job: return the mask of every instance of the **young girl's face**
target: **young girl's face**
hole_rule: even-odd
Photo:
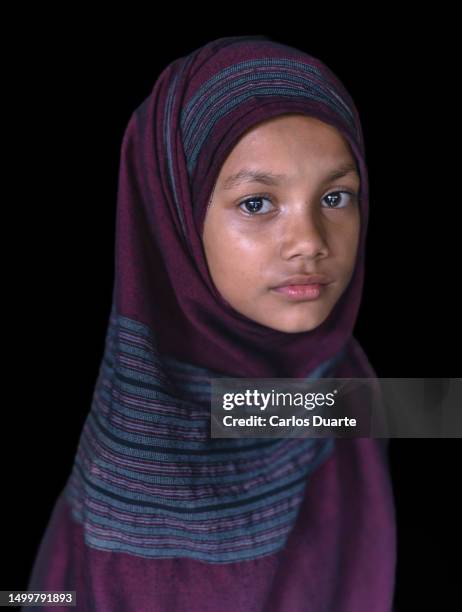
[[[334,127],[309,116],[290,114],[270,119],[255,126],[244,134],[223,164],[216,182],[204,221],[203,242],[209,270],[216,287],[223,297],[234,309],[251,319],[270,328],[290,333],[308,331],[317,327],[326,319],[350,281],[354,270],[360,230],[359,192],[360,179],[349,144]],[[289,277],[298,274],[322,274],[330,279],[316,299],[295,298],[274,289]],[[244,170],[261,173],[261,177],[243,177]],[[328,176],[343,169],[345,175],[334,179]],[[231,180],[239,172],[243,178]],[[263,177],[269,173],[279,177]]]

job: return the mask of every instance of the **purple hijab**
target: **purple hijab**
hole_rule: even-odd
[[[296,49],[259,37],[229,37],[216,40],[170,64],[160,75],[147,99],[133,112],[124,135],[118,193],[116,260],[116,303],[119,312],[143,322],[154,331],[160,352],[190,363],[238,377],[305,377],[314,368],[340,351],[350,338],[357,318],[363,284],[365,243],[368,219],[368,184],[361,127],[354,103],[338,78],[318,60]],[[313,331],[288,334],[262,325],[237,312],[218,293],[208,271],[201,236],[206,209],[221,166],[239,139],[248,128],[264,120],[291,112],[305,113],[335,126],[348,141],[356,159],[361,181],[360,202],[361,230],[356,269],[348,287],[326,320]]]
[[[210,439],[210,378],[215,377],[376,377],[366,355],[352,334],[361,299],[368,211],[368,187],[361,127],[354,103],[337,77],[320,60],[260,35],[220,38],[171,63],[160,75],[148,97],[132,114],[123,137],[118,187],[114,293],[104,353],[90,411],[81,435],[72,471],[55,507],[31,573],[29,590],[77,590],[77,610],[119,611],[187,611],[312,612],[390,612],[392,604],[396,553],[394,508],[385,445],[373,439]],[[222,164],[246,129],[262,121],[291,111],[314,116],[336,127],[351,145],[361,177],[360,207],[361,229],[356,266],[349,285],[324,323],[310,332],[288,334],[260,325],[234,310],[217,291],[208,272],[201,236],[207,205]]]

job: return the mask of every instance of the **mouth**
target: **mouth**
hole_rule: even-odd
[[[331,282],[330,278],[323,274],[299,274],[287,277],[277,285],[273,288],[278,288],[288,286],[294,286],[318,284],[325,285]]]
[[[292,300],[301,300],[306,301],[319,299],[324,293],[328,285],[332,282],[331,278],[323,274],[305,274],[294,275],[287,277],[276,286],[271,288],[271,291]]]
[[[295,284],[276,287],[272,289],[272,291],[291,300],[300,301],[312,301],[321,297],[326,290],[327,284],[315,283],[311,283],[307,284]]]

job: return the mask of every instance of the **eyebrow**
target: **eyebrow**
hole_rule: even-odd
[[[286,179],[288,175],[282,174],[277,174],[270,171],[262,170],[258,170],[243,168],[236,173],[230,176],[223,182],[222,189],[227,190],[231,189],[243,183],[256,182],[271,186],[277,185],[282,180]],[[356,165],[349,162],[341,165],[326,175],[324,181],[329,182],[353,173],[359,176]]]

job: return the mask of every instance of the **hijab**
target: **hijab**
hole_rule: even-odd
[[[321,61],[301,51],[261,36],[231,36],[217,39],[170,63],[160,74],[147,98],[131,114],[122,140],[117,197],[114,288],[104,350],[90,410],[82,432],[66,492],[75,519],[83,525],[86,543],[92,547],[151,558],[186,557],[209,563],[231,563],[260,557],[282,550],[295,523],[312,473],[334,450],[332,438],[214,439],[210,438],[210,380],[221,377],[264,378],[290,377],[306,379],[338,376],[346,363],[348,376],[369,376],[374,373],[352,333],[360,303],[364,272],[364,254],[368,212],[368,188],[363,137],[356,107],[340,80]],[[233,309],[217,290],[209,273],[201,238],[207,206],[222,164],[245,131],[262,121],[292,112],[313,116],[335,127],[349,141],[361,178],[360,204],[361,226],[356,264],[350,283],[325,321],[312,331],[289,334],[261,325]]]
[[[303,377],[319,364],[340,351],[352,333],[359,309],[364,273],[364,252],[368,213],[368,187],[364,156],[364,146],[358,114],[352,100],[339,80],[318,60],[302,52],[260,36],[254,37],[237,36],[219,39],[170,64],[160,75],[150,95],[132,114],[124,135],[119,180],[116,256],[116,299],[118,311],[143,322],[155,331],[159,352],[236,377]],[[221,166],[243,133],[257,123],[289,112],[301,112],[333,125],[347,140],[356,158],[361,181],[360,201],[361,229],[357,264],[349,286],[324,323],[312,331],[288,334],[262,325],[235,311],[219,294],[208,271],[201,236],[207,206]]]

